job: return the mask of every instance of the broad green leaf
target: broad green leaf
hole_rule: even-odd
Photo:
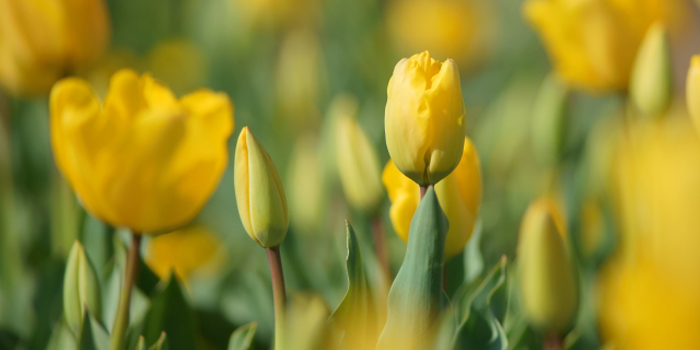
[[[54,350],[73,349],[77,349],[77,340],[75,336],[62,319],[59,322],[55,323],[55,327],[54,327],[45,350]]]
[[[378,342],[377,349],[423,349],[430,346],[436,332],[437,320],[442,310],[445,300],[442,285],[445,240],[448,227],[446,217],[439,204],[434,190],[431,186],[427,191],[413,217],[409,231],[408,246],[404,260],[389,292],[387,321]]]
[[[468,242],[464,252],[465,276],[465,281],[469,283],[481,276],[484,269],[484,262],[480,247],[482,234],[482,223],[480,219],[476,224],[472,236]]]
[[[165,331],[163,331],[158,339],[154,344],[149,347],[149,350],[169,350],[170,348],[168,339],[167,335]],[[194,347],[190,348],[188,349],[194,349]]]
[[[496,266],[486,277],[476,290],[466,300],[459,303],[461,318],[458,323],[453,340],[453,349],[462,349],[467,348],[471,349],[504,350],[508,345],[508,340],[502,325],[506,314],[508,297],[507,278],[507,260],[505,255]]]
[[[330,318],[332,323],[337,331],[341,332],[341,342],[343,347],[360,347],[375,346],[378,335],[376,311],[372,298],[372,293],[365,273],[364,264],[358,239],[352,226],[346,220],[347,244],[348,251],[346,261],[348,280],[348,289],[343,299]]]
[[[106,350],[109,348],[110,336],[98,320],[93,317],[89,310],[86,310],[83,316],[82,326],[80,331],[78,348],[81,350]]]
[[[228,350],[249,350],[252,344],[252,341],[255,335],[257,328],[257,322],[252,322],[240,327],[233,332],[229,341]]]
[[[142,333],[147,343],[154,343],[160,338],[162,332],[167,332],[170,346],[174,350],[190,350],[195,348],[196,340],[196,324],[195,315],[184,296],[177,278],[173,274],[164,289],[154,296],[152,300],[151,306],[146,315]]]

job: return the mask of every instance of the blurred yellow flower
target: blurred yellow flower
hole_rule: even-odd
[[[564,222],[556,200],[549,198],[545,198],[534,201],[530,204],[522,220],[518,244],[518,272],[520,291],[520,297],[525,315],[531,324],[545,333],[555,333],[560,335],[572,323],[578,308],[578,288],[574,271],[563,226]]]
[[[387,10],[387,17],[389,33],[401,56],[427,49],[437,57],[451,57],[464,67],[470,66],[485,56],[489,34],[496,18],[484,7],[489,3],[472,0],[392,0]]]
[[[301,234],[313,233],[322,226],[325,211],[326,191],[326,177],[320,152],[320,144],[315,136],[305,135],[297,140],[293,151],[288,170],[288,182],[290,209],[291,218],[289,223]]]
[[[282,243],[286,235],[289,224],[289,214],[285,192],[279,175],[272,161],[264,148],[250,131],[248,127],[244,127],[238,139],[235,153],[234,174],[236,199],[239,213],[244,227],[251,238],[262,247],[267,248],[275,247]]]
[[[431,58],[427,50],[408,59],[402,59],[396,66],[388,85],[388,96],[385,113],[385,128],[387,148],[392,159],[399,170],[411,179],[421,185],[435,184],[451,173],[460,161],[462,155],[466,125],[465,121],[466,113],[463,100],[459,73],[456,64],[450,59],[442,63]]]
[[[439,202],[449,221],[449,228],[446,239],[445,250],[446,259],[458,254],[463,250],[471,235],[479,213],[482,193],[482,182],[479,157],[470,139],[465,137],[461,161],[455,170],[443,180],[434,185]],[[390,159],[384,169],[382,179],[392,203],[390,211],[391,219],[395,232],[407,243],[410,224],[414,213],[420,201],[420,190],[418,185],[401,173]]]
[[[357,100],[344,94],[334,99],[333,108],[336,117],[335,124],[335,152],[339,175],[344,192],[351,205],[367,213],[372,213],[377,210],[383,195],[381,179],[379,158],[375,147],[364,132],[355,118],[357,107]]]
[[[205,58],[197,46],[191,42],[184,39],[171,39],[159,43],[148,55],[148,69],[153,75],[157,79],[161,80],[166,84],[177,94],[183,94],[202,85],[206,77],[207,70]]]
[[[57,166],[77,193],[86,210],[112,226],[125,227],[140,233],[153,233],[183,226],[194,218],[215,190],[224,172],[228,159],[227,141],[233,129],[233,107],[227,95],[203,89],[186,95],[178,100],[166,87],[159,84],[149,75],[139,76],[131,70],[121,70],[113,76],[105,101],[101,103],[87,82],[77,78],[68,78],[57,83],[51,91],[50,103],[52,147]]]
[[[697,297],[700,293],[700,235],[700,217],[698,211],[700,201],[700,140],[685,118],[674,118],[667,121],[639,123],[630,127],[625,138],[618,142],[613,178],[620,231],[616,253],[605,268],[600,280],[600,320],[604,342],[620,350],[671,349],[700,349],[700,318],[700,302]]]
[[[691,60],[690,67],[687,74],[686,89],[686,99],[688,111],[698,131],[700,131],[700,55],[694,55]]]
[[[670,23],[678,20],[680,1],[673,0],[526,0],[524,7],[525,17],[531,22],[542,39],[554,66],[564,81],[575,87],[593,91],[626,90],[628,86],[633,63],[640,45],[647,31],[652,24],[659,21]]]
[[[145,260],[150,269],[162,279],[167,279],[173,271],[180,280],[186,281],[193,273],[201,272],[222,259],[224,252],[221,240],[205,226],[193,225],[165,234],[154,236],[149,242]]]
[[[110,34],[109,17],[107,11],[107,6],[103,0],[0,0],[0,86],[15,94],[40,94],[48,92],[52,84],[62,77],[74,73],[84,66],[94,63],[106,49]]]

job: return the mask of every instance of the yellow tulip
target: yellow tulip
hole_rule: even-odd
[[[222,242],[216,235],[203,226],[194,225],[186,227],[169,233],[156,236],[150,240],[144,262],[162,279],[167,279],[173,271],[181,280],[186,281],[193,273],[202,272],[217,263],[217,258],[223,258]]]
[[[677,0],[645,0],[639,1],[621,0],[526,0],[524,7],[525,17],[531,22],[542,39],[554,66],[565,82],[575,87],[591,91],[627,90],[633,63],[640,45],[649,27],[654,23],[666,20],[670,23],[678,19],[674,17],[680,4]]]
[[[77,78],[64,79],[55,85],[50,95],[51,137],[54,156],[58,167],[76,192],[87,211],[113,226],[126,227],[136,232],[153,233],[183,226],[194,218],[215,190],[225,170],[228,158],[227,140],[233,129],[233,107],[227,95],[202,89],[177,99],[168,88],[159,84],[147,74],[140,77],[132,70],[121,70],[113,76],[105,100],[102,104],[87,82]]]
[[[690,67],[687,74],[686,89],[686,95],[688,111],[696,127],[700,132],[700,55],[695,55],[691,60]]]
[[[11,92],[19,94],[45,94],[58,79],[96,61],[106,49],[109,40],[110,30],[107,6],[103,0],[0,0],[0,85]]]
[[[410,58],[401,60],[396,66],[388,85],[388,96],[385,113],[385,128],[387,148],[393,161],[401,172],[420,185],[435,184],[452,172],[461,159],[466,125],[465,120],[466,113],[462,96],[460,78],[456,64],[449,59],[442,63],[431,58],[429,52],[425,51]]]
[[[571,324],[578,308],[578,289],[571,260],[564,237],[565,233],[562,228],[563,219],[557,209],[557,205],[554,200],[546,198],[531,203],[526,212],[521,223],[518,247],[518,268],[520,292],[524,313],[531,324],[545,333],[561,333]]]
[[[604,268],[599,284],[600,303],[599,313],[603,343],[620,350],[675,349],[700,349],[700,322],[698,318],[700,311],[700,259],[700,218],[698,211],[700,204],[700,140],[687,119],[675,118],[659,122],[647,122],[628,125],[625,139],[619,141],[615,150],[616,161],[612,175],[612,183],[620,236],[617,240],[616,253]]]
[[[670,44],[665,26],[659,22],[650,27],[642,43],[634,63],[630,84],[630,97],[638,111],[648,116],[662,116],[668,109],[673,99],[673,74]]]
[[[238,139],[235,154],[234,173],[236,198],[238,209],[244,228],[252,239],[261,246],[265,248],[271,248],[280,245],[286,235],[289,224],[289,216],[285,192],[279,175],[267,152],[246,126],[244,127]]]
[[[447,216],[449,224],[445,247],[445,254],[447,258],[457,255],[463,250],[471,235],[479,213],[482,193],[482,182],[479,157],[471,141],[465,137],[462,157],[460,163],[454,171],[434,187],[441,207]],[[385,166],[382,179],[392,203],[390,212],[391,219],[395,232],[407,243],[410,224],[414,213],[420,201],[420,191],[419,186],[401,173],[391,160]]]
[[[364,132],[355,118],[357,107],[357,101],[350,97],[344,95],[337,98],[334,103],[336,113],[335,128],[335,150],[338,169],[341,182],[345,195],[352,206],[370,214],[377,210],[383,195],[381,180],[379,157],[374,146]]]

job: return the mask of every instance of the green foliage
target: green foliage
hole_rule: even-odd
[[[247,350],[251,349],[253,339],[257,330],[257,322],[252,322],[240,327],[234,331],[231,335],[228,345],[228,350]]]
[[[81,329],[80,329],[78,346],[79,350],[107,350],[109,346],[109,335],[100,322],[93,317],[87,309],[83,316],[83,321]]]
[[[144,321],[142,333],[147,343],[156,343],[162,336],[163,331],[169,335],[172,350],[188,350],[195,349],[197,334],[196,322],[195,315],[184,295],[177,278],[173,275],[167,282],[162,290],[157,293],[152,299],[151,306],[147,313]]]

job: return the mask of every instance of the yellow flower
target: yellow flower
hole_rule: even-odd
[[[670,23],[678,19],[673,17],[678,11],[679,1],[672,0],[527,0],[524,6],[525,17],[531,22],[542,39],[554,66],[565,82],[575,87],[593,91],[626,90],[629,83],[633,63],[639,47],[648,29],[653,23],[666,20]]]
[[[686,89],[687,109],[697,129],[700,131],[700,55],[695,55],[691,60],[690,68],[687,74]]]
[[[11,92],[19,94],[39,94],[48,92],[52,84],[64,75],[71,74],[81,67],[94,63],[106,49],[110,33],[107,7],[103,0],[0,0],[0,85]]]
[[[429,52],[425,51],[410,58],[401,60],[396,66],[388,85],[388,96],[385,113],[385,128],[387,148],[393,161],[400,171],[414,181],[421,185],[435,184],[452,172],[459,162],[462,154],[466,124],[465,119],[466,113],[462,96],[459,72],[454,62],[449,59],[442,63],[431,58]]]
[[[454,256],[461,252],[471,236],[480,208],[482,192],[482,182],[479,157],[470,139],[465,137],[462,157],[460,163],[454,171],[434,187],[441,207],[447,216],[449,223],[449,228],[446,239],[445,254],[447,258]],[[420,201],[420,191],[419,186],[401,173],[391,160],[385,166],[382,179],[392,203],[390,211],[390,215],[394,230],[407,243],[410,224],[414,213]]]
[[[620,141],[616,150],[616,160],[612,180],[615,190],[616,214],[621,233],[615,255],[605,267],[599,282],[600,301],[599,314],[603,340],[605,344],[620,350],[675,349],[700,349],[700,322],[698,318],[700,311],[700,259],[700,216],[698,212],[700,205],[700,140],[685,118],[677,118],[662,122],[639,123],[628,128],[625,139]]]
[[[355,118],[358,102],[351,97],[344,95],[337,98],[334,102],[334,110],[336,115],[335,126],[335,151],[339,174],[344,193],[351,205],[367,213],[371,213],[378,209],[383,194],[381,180],[379,159],[374,146],[364,132]]]
[[[487,38],[491,28],[491,24],[495,19],[485,7],[486,3],[472,0],[394,0],[388,3],[387,17],[389,33],[399,52],[403,55],[427,49],[438,57],[452,57],[463,67],[468,67],[485,56]]]
[[[121,70],[113,76],[105,101],[101,103],[87,82],[81,79],[69,78],[58,82],[51,91],[50,103],[52,147],[57,166],[77,193],[87,211],[113,226],[126,227],[137,232],[153,233],[183,226],[194,218],[215,190],[225,170],[228,158],[227,141],[233,129],[233,107],[227,95],[202,89],[178,99],[165,87],[156,82],[148,75],[139,76],[131,70]]]
[[[565,330],[572,322],[578,308],[578,289],[570,256],[567,247],[567,240],[563,239],[565,232],[562,228],[564,220],[557,208],[557,204],[553,199],[545,198],[532,202],[526,212],[521,223],[518,247],[518,268],[520,292],[524,313],[531,324],[546,333],[553,332],[559,333]]]
[[[146,263],[161,279],[167,279],[173,271],[181,280],[186,281],[193,273],[203,271],[217,261],[216,257],[222,257],[223,251],[221,247],[222,243],[216,235],[203,226],[195,225],[186,227],[169,233],[156,236],[150,240],[145,258]]]
[[[262,247],[267,248],[275,247],[282,243],[289,225],[289,216],[285,192],[278,173],[268,154],[259,142],[250,131],[248,127],[244,127],[238,139],[235,154],[234,174],[236,199],[239,213],[244,227],[251,238]]]

